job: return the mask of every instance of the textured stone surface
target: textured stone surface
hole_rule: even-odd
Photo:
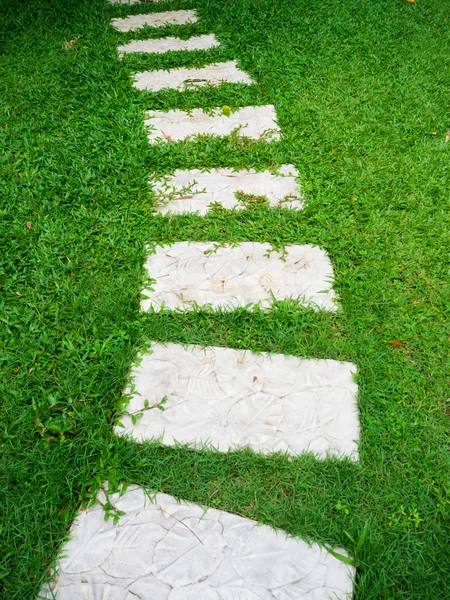
[[[143,28],[144,26],[155,27],[159,27],[170,24],[180,25],[188,23],[193,23],[197,21],[197,14],[195,10],[179,10],[177,11],[170,11],[147,14],[132,15],[124,18],[118,18],[112,19],[111,23],[113,27],[120,31],[125,32],[131,31]]]
[[[132,5],[137,4],[152,3],[156,3],[163,0],[109,0],[107,1],[111,4],[119,4]]]
[[[160,111],[147,111],[145,125],[149,127],[148,136],[150,143],[155,143],[171,141],[180,141],[201,134],[206,134],[218,136],[226,136],[237,130],[239,136],[255,139],[263,138],[269,141],[279,139],[280,131],[276,121],[276,114],[275,109],[271,104],[266,106],[244,107],[226,116],[221,109],[205,112],[201,109],[194,109],[188,113],[180,110]]]
[[[286,451],[294,455],[310,450],[325,459],[328,454],[342,457],[349,456],[357,457],[357,442],[359,438],[359,423],[357,409],[357,386],[351,374],[356,372],[356,365],[330,360],[309,360],[277,354],[255,354],[249,351],[215,347],[203,349],[196,345],[183,346],[175,344],[162,345],[154,343],[151,352],[141,357],[140,365],[132,369],[133,390],[127,409],[128,414],[120,418],[125,428],[116,427],[116,434],[129,433],[138,441],[162,437],[163,444],[172,445],[176,442],[189,443],[199,447],[207,442],[221,451],[249,445],[253,450],[261,452]],[[154,408],[165,396],[164,411]],[[133,424],[131,416],[142,412],[142,416]],[[149,408],[145,409],[146,400]]]
[[[140,40],[134,40],[124,45],[118,47],[119,56],[122,56],[127,53],[165,53],[171,51],[188,51],[210,49],[221,45],[212,33],[207,35],[194,36],[186,40],[174,37],[170,37],[154,39]]]
[[[182,67],[169,70],[160,70],[140,72],[135,75],[133,84],[136,89],[143,90],[148,90],[156,92],[165,89],[175,89],[179,90],[190,89],[206,85],[210,85],[217,86],[223,83],[233,83],[250,84],[254,83],[250,76],[238,68],[236,61],[229,61],[227,62],[219,63],[208,65],[202,68],[188,68]]]
[[[246,242],[234,247],[219,247],[213,242],[179,242],[170,246],[156,247],[156,254],[150,254],[146,263],[146,269],[150,277],[155,281],[152,285],[153,290],[142,290],[147,297],[141,301],[142,310],[160,310],[162,303],[169,309],[190,309],[194,303],[228,310],[260,302],[263,308],[269,308],[274,299],[292,298],[306,305],[327,310],[337,310],[332,287],[333,270],[327,254],[318,247],[298,245],[287,246],[285,255],[272,251],[269,244]]]
[[[131,5],[151,2],[152,3],[156,3],[163,0],[109,0],[107,1],[111,4],[120,4]]]
[[[287,538],[283,531],[276,531],[264,525],[256,527],[256,522],[215,509],[206,510],[201,506],[190,503],[178,503],[169,495],[157,494],[155,504],[147,498],[142,489],[133,486],[121,497],[116,493],[109,498],[116,508],[125,512],[116,525],[110,520],[105,522],[102,507],[97,505],[79,515],[72,528],[72,537],[63,550],[66,557],[59,560],[59,577],[53,589],[57,600],[335,600],[350,600],[353,586],[354,571],[316,544],[310,546],[299,538]],[[45,598],[53,598],[47,586],[42,593]],[[101,492],[101,502],[107,499]]]
[[[206,173],[198,169],[190,170],[178,170],[173,175],[165,177],[160,181],[150,181],[157,194],[157,198],[160,204],[156,210],[162,214],[171,213],[177,214],[197,211],[202,215],[207,213],[211,203],[220,203],[224,208],[245,207],[236,196],[237,191],[250,195],[259,196],[265,196],[271,206],[281,206],[287,208],[302,208],[302,198],[300,192],[300,187],[296,180],[298,173],[293,165],[283,165],[275,175],[268,171],[257,172],[253,169],[236,172],[231,169],[213,169]]]

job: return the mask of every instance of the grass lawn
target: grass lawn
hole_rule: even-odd
[[[104,480],[130,482],[252,518],[317,542],[344,546],[351,554],[366,523],[368,532],[357,555],[356,599],[450,599],[449,517],[450,513],[449,394],[450,240],[450,143],[445,143],[450,124],[450,0],[264,0],[176,0],[155,5],[112,7],[102,0],[1,0],[0,75],[1,142],[0,301],[0,598],[34,599],[82,501]],[[224,454],[136,443],[113,436],[112,425],[132,360],[148,339],[234,347],[353,361],[358,365],[359,403],[362,432],[359,464],[336,460],[319,461],[307,454],[290,462],[284,455],[260,456],[247,451]],[[269,313],[254,311],[140,314],[139,307],[146,244],[184,240],[270,242],[274,245],[314,243],[329,251],[343,308],[335,315],[312,311],[284,302]],[[218,208],[206,216],[154,217],[148,175],[204,166],[272,168],[291,162],[299,169],[307,202],[305,211],[270,209],[258,202],[242,213]],[[279,145],[226,139],[149,146],[143,126],[143,110],[274,103],[284,136]],[[258,86],[228,85],[199,91],[146,93],[131,88],[129,77],[133,71],[203,63],[234,58],[258,82]],[[223,47],[208,51],[117,59],[116,45],[134,38],[215,33]],[[201,18],[197,24],[126,34],[117,33],[108,24],[113,15],[196,7]]]

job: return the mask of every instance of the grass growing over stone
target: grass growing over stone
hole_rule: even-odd
[[[10,599],[34,599],[88,488],[105,480],[128,481],[247,516],[321,543],[344,545],[350,553],[367,523],[367,535],[356,559],[359,566],[356,599],[433,599],[450,597],[448,404],[449,342],[450,145],[445,139],[450,126],[448,61],[450,36],[448,0],[418,0],[413,5],[399,0],[259,0],[190,0],[131,7],[110,6],[103,0],[3,0],[1,13],[0,70],[2,214],[0,224],[1,337],[0,472],[0,596]],[[132,359],[147,339],[209,344],[349,360],[359,365],[361,434],[360,465],[347,461],[258,456],[247,451],[222,454],[131,443],[113,435],[111,426]],[[185,240],[250,241],[317,244],[329,251],[343,308],[337,315],[316,313],[281,302],[271,313],[252,312],[140,315],[139,310],[145,243]],[[153,215],[147,180],[150,173],[205,166],[272,168],[291,162],[300,170],[308,205],[303,212],[271,210],[257,204],[246,212],[215,210],[206,217],[186,216],[169,219]],[[227,139],[149,147],[143,127],[143,110],[274,103],[284,137],[278,145]],[[132,70],[200,65],[206,61],[235,59],[260,85],[232,86],[185,92],[140,93],[130,86]],[[117,59],[116,46],[135,37],[215,33],[224,47],[212,51]],[[110,17],[140,12],[197,7],[201,20],[184,28],[170,27],[137,34],[120,34],[109,27]]]

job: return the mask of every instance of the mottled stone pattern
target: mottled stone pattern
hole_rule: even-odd
[[[214,48],[220,46],[220,44],[212,33],[207,35],[194,36],[186,40],[174,37],[170,37],[142,40],[134,40],[124,45],[118,47],[119,56],[129,53],[154,53],[159,54],[171,51],[185,51],[204,50]]]
[[[286,538],[285,534],[245,518],[214,509],[208,509],[189,503],[178,504],[174,498],[158,493],[153,504],[139,487],[130,487],[123,496],[115,494],[109,499],[116,508],[125,512],[116,525],[110,520],[105,522],[102,507],[97,505],[79,515],[72,528],[72,537],[63,550],[65,556],[59,560],[59,577],[52,587],[57,600],[331,600],[350,600],[354,573],[352,569],[315,544],[310,546],[298,538]],[[49,589],[44,587],[43,598],[53,598]]]
[[[164,70],[147,71],[137,73],[134,78],[134,87],[140,90],[147,90],[155,92],[165,89],[175,89],[180,90],[191,89],[206,85],[217,86],[223,83],[231,83],[250,84],[254,83],[250,76],[239,69],[235,61],[227,61],[229,62],[217,63],[209,65],[202,68],[176,68],[168,71]]]
[[[143,294],[148,297],[141,301],[141,309],[160,311],[163,302],[166,308],[189,310],[194,304],[229,310],[258,303],[264,308],[269,308],[274,300],[292,298],[303,304],[327,310],[336,310],[335,296],[332,287],[333,270],[327,254],[319,248],[307,245],[286,246],[284,255],[272,250],[269,244],[246,242],[234,247],[230,246],[221,247],[213,242],[179,242],[170,246],[156,247],[156,253],[149,255],[146,264],[147,273],[153,279],[152,290],[144,289]]]
[[[208,212],[212,203],[219,203],[226,208],[244,208],[245,204],[239,201],[235,193],[240,192],[248,195],[265,197],[271,206],[301,209],[303,205],[300,187],[296,180],[298,173],[293,165],[284,165],[274,174],[268,171],[258,172],[253,169],[238,171],[226,168],[203,171],[199,169],[189,170],[177,170],[174,174],[157,181],[150,181],[157,194],[157,198],[160,203],[156,210],[163,214],[171,213],[176,214],[195,212],[204,215]]]
[[[201,109],[194,109],[189,112],[178,110],[171,110],[166,112],[157,110],[147,111],[145,125],[149,128],[148,137],[150,144],[172,141],[180,141],[204,134],[223,137],[235,132],[241,137],[247,137],[253,139],[263,139],[267,141],[272,141],[280,138],[280,131],[276,121],[276,112],[272,105],[251,107],[242,108],[226,116],[221,108],[206,112]]]
[[[193,23],[197,21],[197,14],[195,10],[181,10],[177,11],[170,11],[147,14],[132,15],[124,18],[116,18],[111,20],[111,25],[118,30],[124,32],[132,31],[143,28],[144,26],[155,27],[159,27],[170,24],[181,25],[189,23]]]
[[[107,1],[111,4],[119,4],[130,5],[139,4],[143,3],[143,0],[109,0]],[[149,2],[150,1],[153,3],[155,3],[162,0],[145,0],[145,2]]]
[[[324,459],[328,455],[357,457],[357,441],[360,437],[356,398],[358,389],[351,375],[357,371],[353,364],[327,360],[309,360],[277,354],[257,354],[247,351],[216,347],[203,349],[192,344],[186,347],[175,344],[162,345],[154,343],[151,352],[141,357],[140,364],[132,370],[133,391],[127,410],[130,414],[120,417],[125,428],[116,427],[117,434],[129,433],[138,441],[162,438],[163,443],[170,445],[180,442],[201,446],[207,443],[221,451],[246,446],[260,452],[282,451],[295,455],[309,450]],[[163,411],[156,409],[162,398],[167,398]],[[130,415],[143,414],[134,424]]]
[[[164,0],[109,0],[107,1],[111,4],[121,4],[130,5],[139,4],[152,3],[156,3]]]

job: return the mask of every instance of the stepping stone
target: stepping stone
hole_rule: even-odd
[[[249,75],[239,69],[235,61],[226,62],[208,65],[202,68],[186,68],[182,67],[169,70],[161,70],[141,72],[135,75],[134,87],[140,90],[149,90],[155,92],[165,89],[174,89],[179,90],[192,89],[201,86],[208,85],[217,86],[223,83],[232,83],[251,84],[255,83]]]
[[[130,486],[124,495],[114,494],[107,499],[103,492],[99,494],[101,502],[109,501],[124,514],[115,525],[112,519],[105,521],[103,507],[96,505],[79,514],[71,529],[72,538],[65,544],[58,566],[59,573],[52,593],[47,585],[41,593],[44,598],[63,600],[284,600],[292,599],[315,600],[350,600],[355,570],[333,556],[325,549],[316,544],[310,545],[299,538],[287,537],[286,533],[237,515],[187,502],[179,503],[169,495],[158,493],[152,502],[138,486]],[[345,550],[337,549],[338,553],[346,556]]]
[[[193,138],[198,135],[213,135],[221,137],[229,135],[236,131],[240,137],[270,141],[280,139],[280,130],[276,122],[276,112],[273,104],[265,106],[250,106],[241,108],[227,116],[219,108],[206,112],[201,109],[194,109],[189,112],[178,110],[171,110],[167,112],[156,110],[146,112],[145,125],[151,129],[147,132],[150,144],[172,141],[180,141]]]
[[[308,245],[292,245],[286,247],[284,255],[272,250],[268,243],[245,242],[233,247],[221,247],[213,242],[178,242],[170,246],[156,247],[155,254],[150,254],[146,263],[147,274],[154,280],[151,290],[142,290],[146,298],[141,301],[141,308],[145,311],[152,309],[158,313],[162,308],[171,309],[191,310],[196,306],[212,309],[232,310],[239,307],[249,307],[257,303],[264,309],[270,308],[274,300],[293,299],[305,306],[332,311],[336,311],[335,295],[332,288],[333,270],[327,253],[319,248]]]
[[[210,49],[221,45],[212,33],[207,35],[195,36],[185,40],[175,37],[169,37],[156,39],[138,40],[131,41],[127,44],[118,47],[119,56],[129,53],[153,53],[160,54],[172,51],[190,51]]]
[[[172,24],[177,25],[181,25],[189,23],[194,23],[198,20],[196,10],[179,10],[177,11],[170,11],[147,14],[132,15],[124,18],[118,18],[112,19],[111,24],[113,27],[122,32],[128,32],[143,28],[144,26],[155,27],[159,27]]]
[[[183,346],[171,343],[165,346],[156,343],[131,372],[133,387],[125,392],[132,395],[126,411],[130,414],[120,417],[123,427],[117,426],[114,431],[119,435],[128,434],[140,442],[157,438],[167,445],[185,442],[198,448],[209,444],[221,451],[248,446],[257,452],[267,453],[280,451],[295,455],[310,451],[325,459],[328,455],[358,458],[359,423],[357,404],[357,386],[352,376],[357,370],[355,365],[331,360],[309,360],[278,354],[255,354],[249,351],[215,347],[203,349],[195,345]],[[164,397],[163,412],[156,407]],[[141,415],[133,424],[132,415]]]
[[[109,0],[107,1],[111,4],[120,4],[131,5],[145,3],[156,3],[162,0]]]
[[[220,203],[223,207],[228,209],[246,207],[236,198],[236,193],[240,192],[253,196],[265,196],[271,206],[301,209],[303,205],[300,187],[296,180],[298,173],[293,165],[283,165],[275,175],[269,171],[258,172],[253,169],[240,171],[234,171],[230,169],[213,169],[209,172],[204,172],[198,169],[190,170],[177,170],[174,174],[164,178],[160,181],[150,181],[157,194],[157,198],[161,203],[156,210],[162,214],[170,213],[175,214],[194,212],[204,215],[209,211],[211,203]]]
[[[111,4],[120,4],[131,5],[138,4],[146,2],[149,2],[149,0],[109,0],[107,1]],[[157,2],[161,0],[159,0],[150,0],[153,2]]]

